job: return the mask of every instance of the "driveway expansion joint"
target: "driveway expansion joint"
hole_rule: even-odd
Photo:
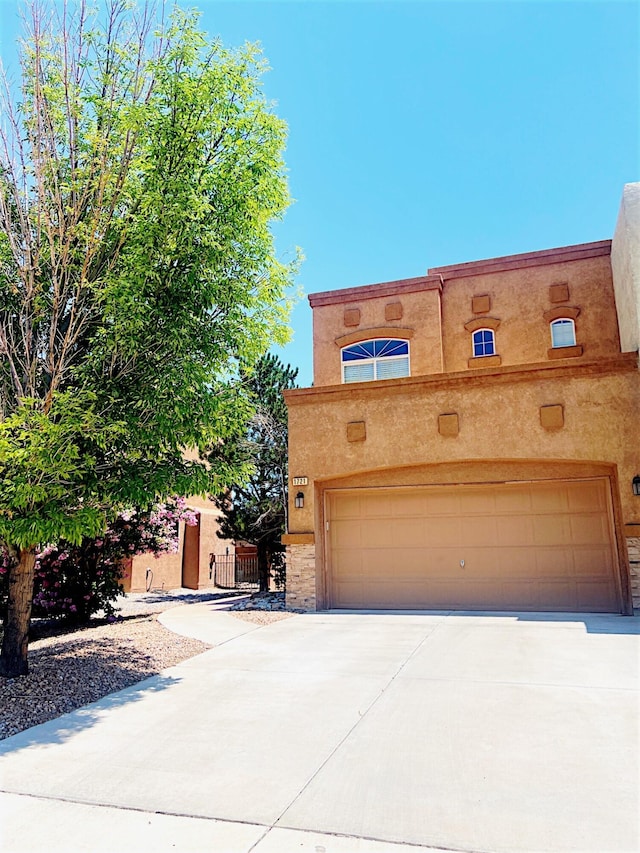
[[[405,667],[426,641],[437,630],[438,624],[435,629],[428,630],[420,640],[406,656],[395,672],[388,680],[369,704],[364,711],[359,711],[359,717],[311,775],[290,802],[283,809],[270,828],[282,827],[289,828],[279,824],[286,813],[304,793],[309,786],[331,759],[349,738],[399,675]]]

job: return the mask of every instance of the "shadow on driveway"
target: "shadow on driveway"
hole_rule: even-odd
[[[640,614],[637,610],[633,616],[623,616],[619,614],[599,613],[498,611],[404,610],[365,610],[333,609],[308,615],[321,615],[325,613],[354,616],[360,614],[386,616],[416,616],[451,617],[463,619],[501,619],[522,622],[555,623],[582,623],[588,634],[640,635]]]

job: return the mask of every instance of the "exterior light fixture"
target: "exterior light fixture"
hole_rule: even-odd
[[[304,493],[300,490],[295,497],[295,508],[299,509],[304,507]],[[638,478],[638,481],[640,485],[640,478]]]
[[[640,496],[640,475],[636,475],[632,481],[632,491],[635,496]]]

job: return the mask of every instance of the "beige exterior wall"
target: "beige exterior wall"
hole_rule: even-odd
[[[439,279],[415,279],[415,287],[423,288],[415,292],[395,282],[381,287],[389,291],[389,295],[380,297],[356,298],[345,303],[329,304],[314,308],[313,316],[314,366],[314,386],[342,384],[341,354],[342,340],[344,336],[356,337],[362,340],[372,337],[384,330],[381,336],[397,335],[402,338],[407,331],[411,334],[410,345],[410,360],[412,376],[442,372],[442,360],[440,322],[440,302]],[[399,304],[402,309],[402,316],[397,319],[386,319],[387,306]],[[345,314],[353,309],[359,312],[360,319],[357,325],[345,325]],[[368,293],[377,292],[372,288],[361,288]]]
[[[304,509],[295,509],[292,500],[299,487],[290,487],[287,598],[305,607],[326,606],[326,503],[331,489],[606,478],[616,580],[623,612],[630,612],[632,581],[636,597],[640,596],[637,561],[640,523],[640,498],[632,495],[632,478],[640,472],[640,380],[637,353],[637,315],[616,305],[616,298],[637,301],[640,254],[640,197],[627,188],[616,238],[619,270],[612,269],[611,240],[432,269],[419,278],[311,295],[314,318],[314,388],[284,392],[289,411],[289,470],[291,478],[306,478]],[[395,336],[409,340],[411,376],[402,379],[342,385],[340,347],[370,338]],[[567,316],[575,321],[576,346],[553,350],[549,322]],[[496,356],[473,359],[472,331],[485,327],[495,330]],[[618,315],[625,343],[621,348]]]
[[[634,355],[625,355],[605,362],[593,362],[582,369],[566,365],[508,372],[498,369],[480,376],[471,371],[455,377],[410,378],[392,383],[377,382],[323,389],[303,389],[287,392],[290,430],[290,475],[309,477],[304,509],[289,508],[290,533],[314,531],[317,523],[313,484],[362,472],[381,472],[414,466],[480,460],[490,469],[500,460],[564,460],[602,462],[615,466],[621,485],[621,504],[625,523],[640,523],[640,499],[631,494],[631,481],[640,468],[638,428],[640,421],[640,388]],[[564,424],[560,429],[545,429],[540,422],[540,407],[562,405]],[[438,416],[444,413],[457,413],[460,432],[455,436],[439,434]],[[348,441],[347,425],[352,422],[364,422],[366,438],[360,441]]]
[[[503,366],[545,362],[549,360],[548,351],[551,347],[550,324],[543,314],[554,308],[578,308],[580,312],[575,321],[576,344],[583,347],[583,358],[587,359],[616,354],[620,351],[608,251],[605,255],[521,269],[458,277],[455,270],[449,280],[444,270],[443,309],[444,360],[446,372],[467,370],[472,353],[471,334],[463,327],[468,321],[490,317],[499,320],[500,324],[495,332],[496,351]],[[482,294],[490,295],[491,307],[487,313],[473,314],[472,298]],[[550,302],[550,286],[561,283],[567,285],[569,298],[559,303]]]
[[[123,586],[127,592],[144,592],[150,584],[150,588],[156,590],[167,590],[181,588],[184,584],[183,564],[185,533],[185,525],[181,521],[179,533],[179,549],[177,553],[161,555],[158,559],[151,553],[134,557]],[[198,579],[188,583],[191,588],[201,588],[213,585],[213,579],[209,579],[209,562],[211,553],[221,556],[234,553],[234,545],[232,541],[220,539],[217,535],[219,528],[218,520],[221,514],[213,502],[197,497],[190,497],[187,505],[200,513],[197,541],[197,564],[193,575]]]
[[[429,270],[429,275],[421,278],[311,295],[313,310],[314,387],[342,384],[340,348],[357,340],[395,335],[409,338],[411,376],[447,373],[484,368],[490,363],[478,358],[472,366],[472,332],[464,326],[472,321],[498,321],[495,331],[496,352],[503,366],[547,362],[551,359],[550,319],[544,314],[555,309],[570,309],[568,316],[575,314],[576,344],[582,348],[579,359],[586,360],[620,353],[620,348],[610,260],[611,240],[602,242]],[[489,309],[480,311],[473,298],[487,296]],[[558,300],[558,284],[565,288],[566,298]]]
[[[612,243],[611,260],[622,351],[638,351],[640,344],[640,182],[625,185],[616,227]]]

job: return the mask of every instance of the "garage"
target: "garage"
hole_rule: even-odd
[[[620,602],[615,575],[616,553],[607,478],[575,480],[327,490],[326,499],[327,558],[327,604],[334,608],[408,609],[441,609],[620,612]]]

